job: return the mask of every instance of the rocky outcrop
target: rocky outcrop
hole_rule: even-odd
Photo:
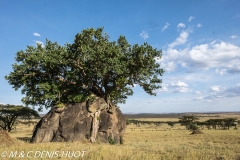
[[[126,125],[126,121],[123,115],[120,110],[116,107],[109,108],[109,106],[102,98],[98,98],[93,101],[89,101],[84,103],[69,104],[64,108],[60,108],[54,107],[39,121],[34,130],[31,142],[36,143],[47,142],[80,141],[89,140],[93,142],[103,142],[107,143],[110,141],[116,143],[120,143],[121,139],[124,135]]]

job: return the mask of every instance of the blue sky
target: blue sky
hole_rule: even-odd
[[[100,0],[96,1],[88,0],[74,0],[68,1],[64,0],[51,0],[33,1],[27,0],[21,1],[5,1],[1,0],[0,13],[0,103],[7,104],[21,104],[21,91],[15,91],[3,77],[13,71],[11,66],[14,62],[14,58],[17,51],[26,49],[26,45],[35,46],[37,42],[44,45],[46,38],[52,41],[56,41],[62,45],[73,42],[75,35],[82,30],[91,27],[95,28],[104,27],[104,31],[108,33],[111,40],[116,40],[121,35],[125,35],[130,44],[142,44],[146,41],[155,48],[162,49],[163,55],[162,59],[157,61],[166,71],[162,78],[163,80],[162,89],[156,90],[157,96],[150,96],[146,93],[137,85],[134,88],[134,95],[128,98],[125,104],[118,105],[124,113],[154,113],[187,112],[230,111],[239,111],[240,107],[240,0],[217,0],[213,1],[205,0],[171,0],[167,1],[153,0],[149,1],[137,0],[128,1],[124,0],[119,1],[115,0]]]

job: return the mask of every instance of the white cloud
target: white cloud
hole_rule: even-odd
[[[169,90],[168,91],[169,84],[166,84],[162,83],[161,86],[162,87],[154,91],[155,93],[168,92]]]
[[[187,31],[183,31],[179,34],[181,35],[177,38],[176,39],[175,41],[168,45],[170,49],[171,48],[172,48],[178,45],[185,44],[187,41],[188,35],[189,37],[189,32]]]
[[[230,38],[234,39],[238,37],[237,35],[234,35],[230,36]]]
[[[185,24],[181,23],[179,23],[177,27],[180,28],[185,28]]]
[[[240,83],[237,84],[233,87],[228,88],[223,92],[225,92],[227,97],[231,97],[240,96]]]
[[[199,28],[202,26],[199,22],[197,25],[198,29]]]
[[[169,44],[169,48],[165,50],[163,50],[163,55],[162,59],[157,61],[158,63],[162,63],[163,68],[166,67],[166,71],[171,72],[169,71],[173,71],[178,68],[178,64],[180,64],[182,68],[187,68],[192,67],[192,69],[196,68],[203,69],[209,69],[213,68],[217,74],[223,75],[227,73],[235,74],[240,73],[240,47],[232,44],[231,43],[223,42],[216,43],[216,41],[212,42],[208,44],[202,44],[191,47],[188,47],[184,49],[178,49],[170,48],[177,45],[178,45],[187,41],[188,34],[187,32],[183,32],[173,43]]]
[[[226,74],[227,70],[228,69],[219,69],[221,70],[217,69],[216,68],[216,73],[222,75]]]
[[[182,79],[189,81],[193,80],[192,79],[192,77],[190,76],[184,76],[184,78]]]
[[[40,34],[35,32],[35,33],[32,34],[35,36],[42,36]]]
[[[174,82],[170,84],[171,85],[169,86],[173,88],[172,92],[174,93],[185,92],[189,92],[190,91],[188,87],[188,83],[187,85],[186,83],[181,81],[176,81],[178,82]]]
[[[43,47],[45,46],[43,42],[41,41],[36,40],[34,41],[36,45],[39,44]]]
[[[168,87],[167,89],[168,85],[162,85],[162,88],[158,90],[160,90],[162,92],[167,92],[168,91]]]
[[[167,72],[170,72],[175,70],[177,66],[172,60],[171,62],[163,63],[161,63],[161,67],[165,69],[164,70]]]
[[[203,100],[204,97],[200,96],[194,98],[191,100],[201,100],[199,101]]]
[[[167,24],[162,28],[162,32],[167,29],[170,25],[169,23],[165,23]]]
[[[164,59],[173,60],[177,59],[179,55],[179,51],[176,49],[170,48],[169,47],[165,53],[167,54],[167,58],[166,56],[162,58]]]
[[[226,98],[239,97],[240,97],[240,83],[236,84],[234,87],[230,87],[223,89],[221,89],[220,86],[213,86],[209,88],[211,92],[209,92],[209,94],[202,95],[198,95],[198,96],[192,99],[193,100],[198,100],[206,102],[209,102],[221,100]]]
[[[185,83],[180,81],[176,81],[178,82],[173,83],[175,82],[171,83],[172,88],[173,87],[188,87],[188,84]]]
[[[227,70],[227,72],[233,74],[240,73],[240,60],[236,61],[236,62],[233,66],[233,67]]]
[[[196,18],[194,16],[190,16],[188,20],[190,22],[194,19]]]
[[[214,43],[210,44],[203,44],[192,47],[191,49],[187,48],[185,50],[179,51],[179,58],[183,61],[189,66],[191,67],[204,68],[216,68],[220,67],[227,68],[231,68],[233,69],[240,66],[237,65],[240,63],[240,47],[234,45],[229,43],[223,42],[215,44]],[[223,69],[221,73],[223,73]]]
[[[143,30],[140,34],[140,37],[144,39],[144,40],[148,38],[149,36],[147,31]]]
[[[190,91],[188,87],[188,83],[187,85],[186,83],[181,81],[176,81],[178,82],[173,82],[169,84],[162,84],[161,87],[163,87],[155,91],[155,93],[167,92],[176,93],[184,92],[188,92]]]
[[[220,91],[220,87],[219,89],[220,86],[213,86],[208,88],[210,89],[208,90],[215,92],[216,92]]]
[[[171,92],[176,93],[182,92],[181,93],[185,92],[189,92],[189,89],[185,87],[179,87],[177,88]]]
[[[205,76],[207,75],[199,77],[202,79],[207,79],[211,77],[209,76]]]
[[[201,91],[196,91],[193,93],[197,94],[201,94]]]

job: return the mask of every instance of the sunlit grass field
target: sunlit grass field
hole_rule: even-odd
[[[23,125],[18,125],[16,131],[10,132],[11,141],[4,141],[4,138],[0,139],[0,159],[4,159],[1,155],[4,151],[10,152],[13,151],[23,151],[26,153],[30,151],[36,152],[37,151],[60,151],[58,152],[67,151],[86,151],[82,158],[81,156],[74,158],[62,157],[50,158],[46,157],[42,158],[33,158],[36,159],[80,159],[103,160],[158,160],[162,159],[171,160],[177,159],[179,160],[184,159],[188,160],[193,159],[200,160],[198,159],[209,160],[209,159],[216,160],[224,160],[222,159],[231,160],[240,160],[240,127],[236,131],[233,126],[228,130],[209,130],[206,128],[202,129],[203,134],[199,134],[191,135],[191,131],[185,130],[185,127],[178,124],[176,124],[172,127],[166,124],[156,125],[142,124],[138,125],[130,124],[127,127],[123,145],[118,145],[102,144],[98,143],[92,144],[89,142],[73,142],[51,143],[32,144],[24,141],[31,137],[33,126]],[[178,118],[156,118],[158,119],[139,118],[139,120],[158,121],[178,121]],[[232,115],[221,115],[216,118],[225,118],[231,117],[240,119],[239,115],[230,114]],[[209,119],[209,117],[203,117],[201,121]],[[15,157],[14,159],[22,159],[24,158]],[[34,159],[25,157],[24,159]],[[11,158],[4,158],[9,159]]]

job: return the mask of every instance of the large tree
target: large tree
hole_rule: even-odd
[[[198,128],[196,125],[197,122],[195,121],[199,119],[194,115],[191,116],[184,116],[180,118],[179,119],[179,123],[183,126],[185,126],[187,130],[197,130]]]
[[[159,83],[163,82],[160,78],[164,71],[156,61],[156,59],[161,58],[161,50],[154,49],[151,45],[145,43],[141,45],[136,44],[130,45],[124,36],[120,36],[117,41],[109,41],[109,36],[103,32],[103,28],[95,29],[91,28],[82,31],[76,35],[73,43],[62,46],[47,40],[45,46],[37,45],[36,47],[28,46],[26,50],[17,52],[16,59],[17,63],[13,64],[13,70],[9,75],[5,77],[15,90],[21,89],[22,93],[27,95],[21,100],[27,105],[51,107],[58,104],[63,104],[86,101],[92,95],[103,98],[109,105],[120,103],[124,103],[127,97],[133,94],[132,88],[136,84],[142,87],[147,94],[156,95],[155,90],[161,87]]]
[[[6,131],[10,132],[15,125],[19,118],[20,119],[28,119],[28,120],[32,118],[38,118],[40,117],[36,111],[28,107],[26,107],[19,105],[11,105],[7,104],[7,105],[0,104],[0,129],[6,130]]]

